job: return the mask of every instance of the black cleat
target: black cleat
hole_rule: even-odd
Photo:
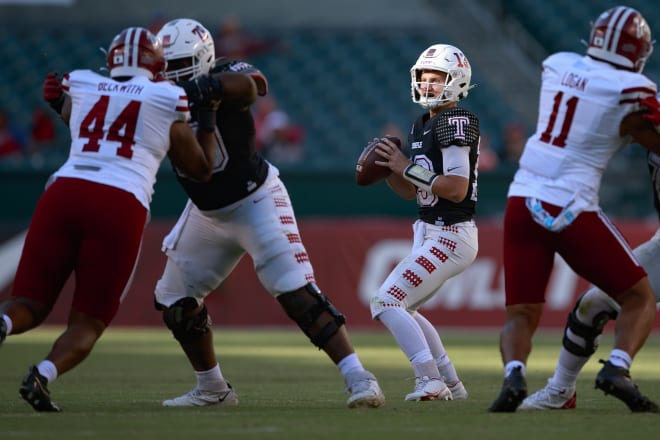
[[[641,394],[636,384],[633,384],[629,371],[624,368],[615,366],[611,362],[600,360],[598,361],[604,365],[597,375],[595,382],[595,388],[600,389],[607,395],[610,394],[622,401],[627,405],[632,412],[660,412],[658,405],[647,397]]]
[[[504,380],[500,394],[487,411],[491,412],[515,412],[518,407],[527,396],[527,387],[525,378],[522,374],[521,368],[520,366],[513,369],[509,375]]]
[[[51,401],[49,392],[47,388],[47,379],[40,374],[36,366],[32,366],[23,381],[19,390],[20,396],[37,411],[44,412],[60,412],[61,410],[56,404]]]

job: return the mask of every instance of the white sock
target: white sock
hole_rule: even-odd
[[[343,376],[346,377],[348,373],[354,370],[364,371],[364,368],[356,353],[352,353],[341,360],[337,365],[338,368]]]
[[[423,332],[416,320],[406,311],[398,307],[394,307],[386,310],[380,314],[378,318],[389,330],[397,343],[409,360],[415,359],[417,354],[423,351],[428,351],[430,357],[430,349],[426,340]],[[418,362],[422,359],[416,359]]]
[[[216,391],[223,390],[227,388],[227,384],[222,374],[219,364],[216,364],[216,366],[206,371],[195,371],[197,379],[197,387],[202,390],[211,391]]]
[[[58,372],[56,367],[53,362],[47,360],[43,360],[37,367],[40,374],[46,378],[49,384],[55,381],[58,376]]]
[[[413,371],[414,371],[417,378],[426,376],[430,378],[440,378],[438,370],[434,360],[429,355],[430,359],[424,362],[412,362]]]
[[[632,360],[631,356],[626,352],[622,350],[618,349],[613,349],[610,354],[608,361],[617,367],[621,367],[629,370],[631,366]]]
[[[452,385],[460,381],[454,366],[447,354],[438,332],[431,322],[420,313],[416,311],[412,316],[419,325],[423,332],[430,349],[431,353],[434,358],[440,374],[444,381]]]
[[[7,336],[10,335],[13,328],[13,323],[11,319],[8,315],[4,314],[3,313],[2,318],[6,325],[6,334]]]
[[[526,368],[524,363],[518,360],[514,360],[509,362],[505,365],[505,372],[504,376],[507,377],[509,376],[513,369],[517,367],[521,367],[521,374],[526,377]]]
[[[550,384],[558,388],[572,388],[576,387],[577,378],[582,369],[589,359],[589,357],[579,356],[569,352],[563,346],[560,351],[559,359],[553,376],[550,380]]]

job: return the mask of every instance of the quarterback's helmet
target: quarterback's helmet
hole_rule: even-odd
[[[621,68],[637,72],[641,72],[653,49],[653,43],[649,26],[643,16],[635,9],[623,6],[618,6],[605,11],[598,18],[592,27],[588,44],[587,54],[593,58],[610,63]]]
[[[165,24],[157,34],[162,43],[165,57],[168,62],[168,71],[164,73],[166,78],[176,81],[193,79],[209,72],[213,65],[215,58],[215,50],[214,43],[211,33],[198,21],[191,19],[175,19]]]
[[[140,27],[130,27],[125,29],[114,37],[107,52],[106,61],[111,77],[115,77],[126,76],[130,77],[137,76],[145,76],[151,79],[164,71],[167,65],[160,42],[157,37],[148,30]]]
[[[412,101],[427,109],[432,109],[451,102],[456,102],[467,97],[469,90],[475,86],[470,86],[471,74],[471,68],[467,58],[462,51],[452,45],[436,44],[424,50],[410,70],[411,76],[411,87]],[[447,78],[444,85],[444,92],[439,96],[433,97],[421,91],[420,86],[422,73],[426,70],[433,70],[447,73]]]

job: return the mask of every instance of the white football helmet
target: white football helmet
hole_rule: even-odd
[[[169,64],[164,76],[168,79],[176,81],[193,79],[201,75],[209,73],[214,63],[215,57],[215,50],[214,43],[211,33],[198,21],[191,19],[175,19],[165,24],[157,34],[162,43],[165,58]]]
[[[411,74],[411,92],[413,102],[427,109],[433,109],[451,102],[456,102],[467,97],[469,90],[475,86],[470,86],[471,74],[471,68],[467,58],[462,51],[452,45],[440,44],[435,44],[424,50],[410,70]],[[426,70],[432,70],[448,73],[442,95],[436,97],[428,96],[428,93],[422,94],[420,87],[421,81],[421,73]]]

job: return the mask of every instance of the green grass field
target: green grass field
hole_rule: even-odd
[[[56,329],[46,329],[8,338],[0,351],[0,439],[203,439],[409,439],[422,438],[445,439],[607,439],[611,438],[654,439],[660,435],[660,414],[631,414],[623,403],[593,388],[593,380],[599,367],[597,356],[606,357],[611,346],[611,335],[606,335],[597,354],[586,367],[578,387],[578,408],[572,411],[520,412],[509,414],[491,414],[486,410],[499,391],[503,374],[499,357],[497,332],[444,331],[444,342],[470,394],[467,401],[433,402],[406,402],[402,399],[413,387],[412,372],[406,359],[387,332],[352,332],[353,341],[364,364],[377,375],[387,398],[387,405],[378,409],[350,410],[346,408],[343,381],[335,366],[296,330],[245,331],[216,329],[215,343],[223,372],[238,391],[240,406],[175,409],[161,407],[161,400],[184,393],[194,385],[194,376],[176,342],[165,329],[115,329],[111,328],[99,342],[94,352],[81,366],[59,378],[50,388],[55,401],[64,409],[62,413],[36,413],[18,397],[19,384],[29,365],[42,359],[57,334]],[[660,335],[655,333],[635,361],[632,372],[635,380],[646,394],[660,401]],[[554,368],[561,334],[537,335],[527,374],[530,392],[542,387]]]

